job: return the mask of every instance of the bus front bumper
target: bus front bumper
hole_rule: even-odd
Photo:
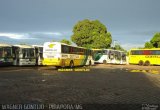
[[[42,62],[43,65],[50,65],[57,66],[61,66],[61,60],[55,59],[44,59]]]

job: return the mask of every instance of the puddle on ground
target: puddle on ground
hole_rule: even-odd
[[[149,73],[156,74],[160,74],[160,72],[157,70],[130,70],[130,72],[136,72]]]

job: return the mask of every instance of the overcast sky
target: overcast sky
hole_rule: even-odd
[[[74,25],[80,20],[87,19],[95,20],[97,19],[101,21],[102,23],[106,25],[107,29],[112,35],[112,39],[117,41],[120,44],[126,49],[130,49],[130,48],[143,46],[143,44],[151,39],[155,32],[160,32],[160,0],[0,0],[0,43],[8,43],[15,44],[19,43],[36,44],[42,44],[47,41],[56,40],[60,40],[64,38],[69,39],[72,34],[72,30]]]

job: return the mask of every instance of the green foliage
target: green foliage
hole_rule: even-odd
[[[126,51],[126,50],[122,48],[119,44],[116,44],[114,48],[115,50],[119,50],[127,52]]]
[[[144,47],[139,47],[136,49],[144,49]]]
[[[151,42],[146,42],[144,46],[144,48],[160,48],[160,33],[155,33],[155,34],[150,41]]]
[[[153,48],[153,46],[150,42],[146,42],[145,45],[144,49],[145,48]]]
[[[93,21],[86,19],[82,21],[80,21],[74,26],[73,31],[73,35],[71,36],[71,40],[78,46],[90,48],[106,48],[110,47],[112,41],[112,37],[110,33],[107,33],[107,29],[100,21],[96,20]]]
[[[152,41],[150,41],[153,46],[153,47],[158,48],[160,48],[160,33],[156,33],[151,40]]]
[[[27,44],[22,42],[22,43],[19,44],[21,45],[27,45]]]
[[[64,43],[70,45],[72,44],[69,40],[65,39],[63,39],[59,42]]]

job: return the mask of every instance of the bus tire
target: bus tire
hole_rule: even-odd
[[[144,63],[145,66],[150,66],[150,62],[149,61],[145,61],[145,65]]]
[[[56,70],[60,69],[60,66],[55,66]]]
[[[106,64],[108,62],[105,60],[103,60],[103,64]]]
[[[145,63],[141,60],[139,62],[140,67],[141,66]]]
[[[74,68],[74,62],[72,61],[70,61],[70,65],[69,66],[70,68]]]

